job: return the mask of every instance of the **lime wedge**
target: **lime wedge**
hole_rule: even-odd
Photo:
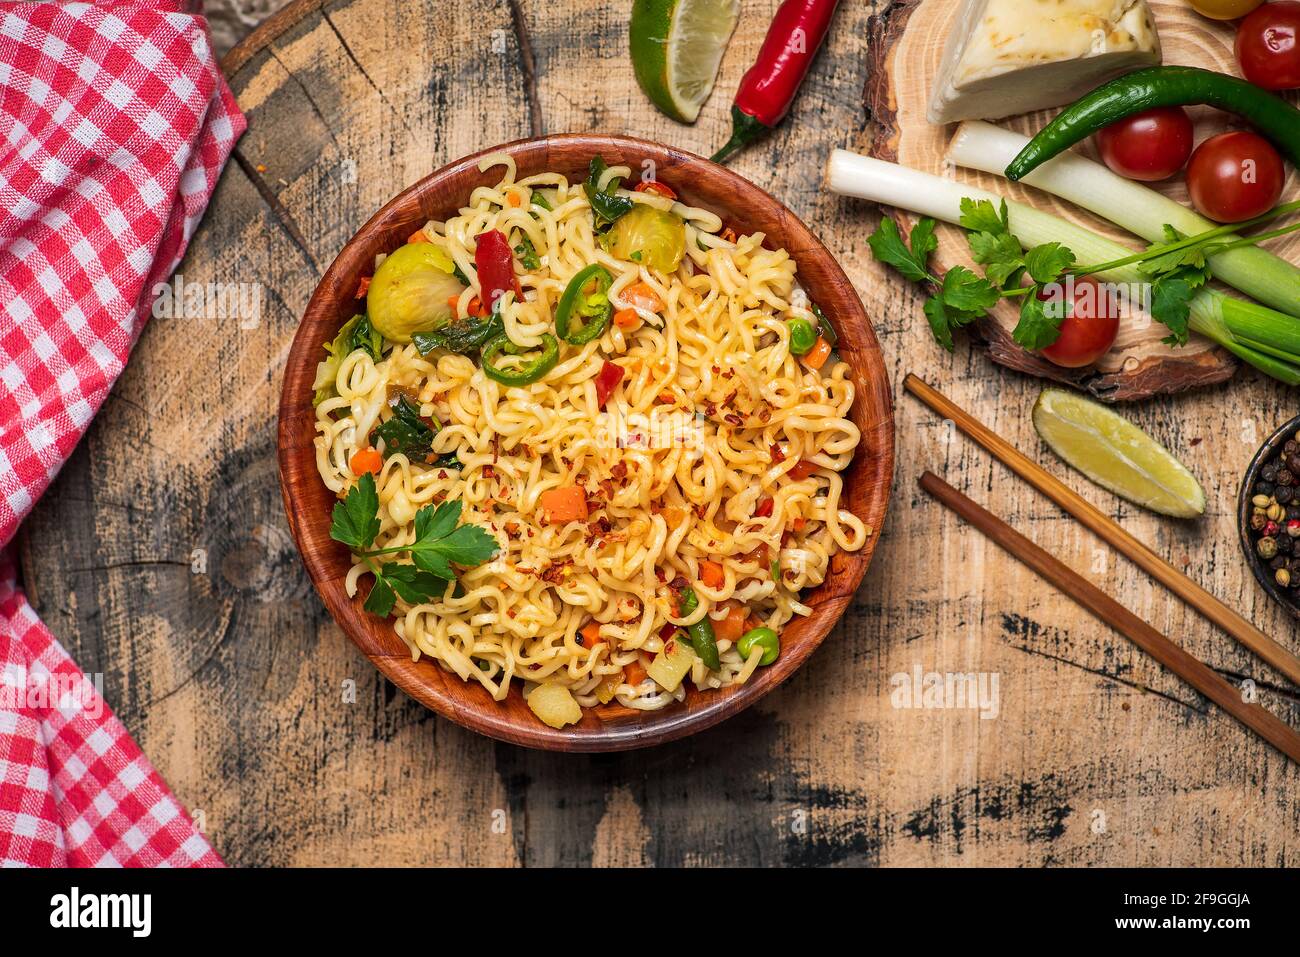
[[[635,76],[642,89],[655,105],[672,119],[687,123],[695,121],[714,84],[721,59],[738,19],[740,0],[634,0],[630,23],[630,50]]]
[[[1034,407],[1032,417],[1037,433],[1057,455],[1092,481],[1133,503],[1161,514],[1183,518],[1197,517],[1205,512],[1205,493],[1193,475],[1167,450],[1143,431],[1108,407],[1066,390],[1044,389]]]

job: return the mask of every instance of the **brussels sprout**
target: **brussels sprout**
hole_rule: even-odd
[[[676,270],[685,252],[685,227],[682,218],[673,213],[640,203],[618,219],[609,231],[608,246],[610,253],[620,259],[639,262],[668,275]]]
[[[398,248],[385,259],[376,271],[367,292],[367,311],[374,328],[388,340],[402,344],[409,343],[414,332],[432,332],[452,319],[452,310],[448,300],[461,294],[465,286],[454,276],[454,263],[444,249],[429,243],[411,243]]]

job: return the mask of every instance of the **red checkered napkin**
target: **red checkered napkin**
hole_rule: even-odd
[[[0,865],[220,865],[220,860],[87,678],[36,616],[17,586],[14,561],[3,549],[77,443],[109,391],[147,318],[155,285],[166,280],[180,260],[245,121],[218,69],[203,19],[192,5],[0,3]]]

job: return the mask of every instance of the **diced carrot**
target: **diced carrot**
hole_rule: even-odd
[[[576,520],[585,520],[588,516],[588,511],[585,491],[575,485],[544,491],[540,497],[541,508],[546,512],[548,521],[552,523],[564,523]]]
[[[716,562],[705,560],[700,563],[699,570],[701,581],[706,587],[716,590],[722,588],[725,583],[725,573],[722,565]]]
[[[811,369],[819,369],[824,365],[832,350],[831,344],[823,337],[819,337],[811,350],[802,357],[803,363]]]
[[[590,649],[600,642],[599,631],[600,626],[599,622],[593,620],[584,626],[580,631],[583,641],[584,648]]]
[[[807,520],[803,517],[796,517],[792,523],[792,530],[795,532],[801,532],[807,524]]]
[[[512,190],[507,195],[507,201],[511,207],[518,208],[523,205],[523,199],[519,192]]]
[[[794,481],[800,481],[807,478],[814,473],[818,466],[806,460],[800,460],[786,473],[788,478]]]
[[[472,297],[468,306],[468,314],[473,316],[484,317],[488,315],[488,311],[484,308],[480,299],[478,296]]]
[[[665,184],[657,180],[644,180],[636,184],[635,191],[656,193],[671,199],[677,199],[677,195],[673,189]]]
[[[626,308],[618,310],[614,313],[613,318],[614,324],[620,328],[627,329],[637,326],[641,321],[640,317],[633,308]]]
[[[645,680],[648,675],[646,670],[638,658],[637,659],[624,667],[624,678],[626,683],[633,686],[638,685]]]
[[[664,307],[664,303],[655,290],[645,282],[638,282],[624,289],[621,294],[623,299],[648,312],[659,313]]]
[[[427,236],[422,226],[421,228],[409,236],[407,242],[408,244],[423,243],[427,243],[430,241]]]
[[[678,507],[670,506],[660,510],[662,515],[668,528],[674,529],[680,525],[686,519],[687,515],[686,510]]]
[[[379,451],[371,447],[367,447],[358,450],[351,458],[349,464],[353,474],[359,476],[366,473],[378,474],[382,470],[383,458]]]
[[[459,318],[458,313],[459,296],[452,296],[447,298],[447,304],[451,311],[453,318]]]
[[[720,640],[724,639],[734,643],[746,632],[745,623],[749,613],[746,608],[738,602],[730,601],[726,603],[727,616],[720,620],[713,620],[712,623],[716,638]]]
[[[365,298],[372,280],[371,276],[363,276],[360,280],[355,294],[355,298],[360,299]]]

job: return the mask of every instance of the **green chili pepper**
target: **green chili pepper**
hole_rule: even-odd
[[[532,190],[530,197],[530,203],[548,211],[553,211],[553,208],[547,199],[544,193],[537,190]]]
[[[818,333],[810,322],[802,318],[794,318],[788,321],[790,352],[797,356],[805,355],[812,349],[816,342]]]
[[[689,625],[686,629],[693,648],[709,670],[719,670],[720,662],[716,639],[710,619],[706,613],[699,622]],[[698,607],[698,599],[692,588],[688,587],[681,592],[679,599],[680,618],[688,616]]]
[[[832,346],[836,345],[838,341],[838,335],[833,325],[830,320],[816,303],[810,306],[815,318],[822,337],[826,339]]]
[[[490,341],[482,348],[480,359],[484,373],[490,378],[504,385],[512,387],[528,385],[542,378],[556,366],[559,354],[558,343],[554,336],[543,334],[541,352],[518,368],[502,369],[493,364],[498,355],[503,352],[508,355],[522,355],[525,350],[511,341],[506,333],[502,333]]]
[[[770,628],[764,627],[758,627],[748,632],[740,638],[737,644],[737,649],[742,658],[747,660],[756,646],[764,650],[759,662],[760,666],[767,666],[773,663],[778,658],[780,651],[779,638],[777,632]]]
[[[1133,114],[1158,107],[1206,104],[1237,115],[1248,121],[1281,148],[1294,163],[1300,164],[1300,111],[1283,100],[1242,79],[1194,67],[1160,66],[1129,73],[1101,86],[1068,107],[1038,133],[1005,170],[1008,179],[1018,181],[1042,164],[1106,126]]]
[[[599,337],[608,325],[613,310],[607,294],[614,278],[601,264],[593,264],[583,269],[572,278],[566,287],[558,303],[556,317],[556,330],[560,338],[573,345],[583,345]],[[575,312],[586,321],[581,327],[574,329],[569,328]],[[583,291],[593,281],[596,285],[595,291],[589,294]]]

